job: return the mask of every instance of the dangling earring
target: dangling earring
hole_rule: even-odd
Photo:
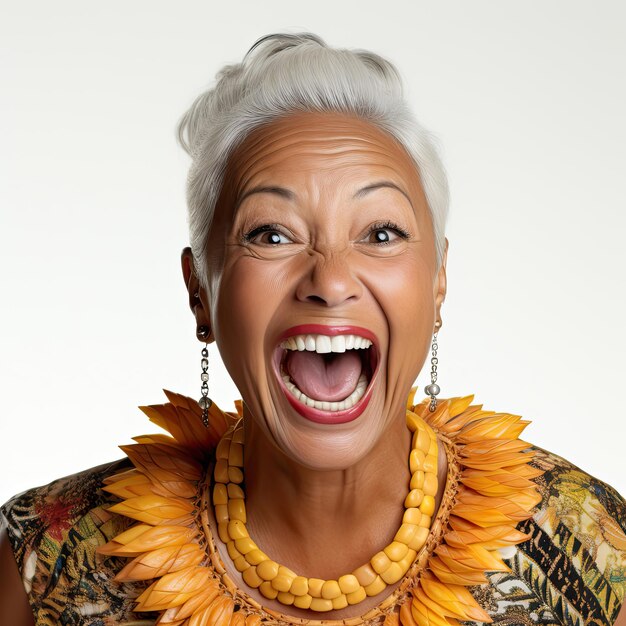
[[[438,363],[437,352],[438,348],[437,337],[438,331],[441,326],[441,323],[438,319],[435,324],[436,329],[433,335],[431,349],[431,384],[425,387],[424,392],[430,396],[430,403],[429,408],[430,412],[435,412],[437,405],[437,400],[436,396],[440,393],[440,388],[438,384],[436,384],[437,378],[437,367]]]
[[[201,396],[198,402],[202,410],[202,420],[205,427],[209,426],[208,411],[212,404],[211,400],[208,396],[208,382],[209,378],[208,369],[209,364],[208,359],[208,342],[205,342],[205,346],[201,351],[201,382]],[[197,330],[197,334],[201,339],[206,340],[209,334],[209,329],[205,326],[200,326]]]

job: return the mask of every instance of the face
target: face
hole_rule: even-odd
[[[207,246],[209,292],[202,295],[202,307],[227,369],[241,393],[249,416],[280,453],[309,468],[338,469],[355,465],[398,423],[403,424],[407,395],[424,362],[445,290],[445,264],[438,270],[430,215],[416,168],[404,149],[391,137],[367,122],[343,115],[302,113],[286,117],[254,132],[232,156]]]

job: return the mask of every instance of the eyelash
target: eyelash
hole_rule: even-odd
[[[369,236],[374,231],[387,229],[395,231],[402,239],[408,240],[411,236],[410,233],[398,225],[389,221],[379,222],[372,225],[367,234]],[[264,232],[282,232],[279,224],[265,224],[261,226],[256,227],[243,235],[241,239],[243,243],[249,243],[258,235]],[[389,245],[390,242],[374,242],[374,245]]]
[[[410,239],[411,235],[410,233],[398,225],[394,223],[389,221],[380,222],[373,224],[368,232],[368,236],[373,232],[379,230],[384,230],[386,229],[395,231],[400,237],[406,240]],[[392,242],[375,242],[374,245],[388,245]]]
[[[277,232],[281,232],[280,226],[277,224],[266,224],[254,228],[247,233],[243,235],[241,239],[242,243],[249,243],[258,235],[264,232],[271,232],[275,231]]]

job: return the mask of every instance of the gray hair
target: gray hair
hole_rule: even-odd
[[[316,34],[271,34],[257,41],[239,64],[226,66],[217,74],[215,86],[200,95],[184,115],[178,126],[179,141],[192,159],[187,181],[187,197],[190,240],[197,275],[203,287],[208,287],[205,249],[218,197],[220,193],[228,159],[232,153],[254,129],[288,114],[298,112],[343,112],[373,123],[396,139],[405,148],[417,167],[432,219],[438,266],[443,258],[445,243],[445,225],[449,202],[446,174],[432,137],[415,119],[404,100],[400,75],[390,62],[368,51],[330,48]]]

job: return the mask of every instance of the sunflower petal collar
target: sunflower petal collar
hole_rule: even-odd
[[[171,626],[248,626],[296,624],[301,626],[381,624],[385,626],[453,626],[469,620],[490,623],[490,617],[478,604],[467,587],[487,582],[486,572],[509,570],[499,553],[529,538],[515,528],[518,523],[531,517],[540,497],[532,480],[544,472],[529,465],[534,454],[519,436],[529,422],[515,415],[482,410],[482,405],[472,405],[473,395],[439,401],[435,412],[429,412],[429,398],[414,405],[415,387],[407,400],[408,420],[412,413],[426,421],[444,444],[449,467],[444,495],[427,540],[398,587],[377,606],[362,616],[346,619],[308,619],[287,615],[264,607],[237,586],[227,574],[208,523],[207,510],[211,506],[208,485],[219,439],[244,415],[241,401],[235,402],[236,412],[223,412],[214,404],[210,407],[208,428],[202,424],[202,410],[195,400],[166,390],[167,404],[140,407],[151,421],[169,433],[135,437],[136,444],[121,447],[135,467],[109,478],[103,488],[123,500],[109,509],[134,520],[135,524],[99,549],[102,554],[132,558],[116,576],[117,581],[153,581],[137,599],[136,611],[160,611],[156,624]]]

